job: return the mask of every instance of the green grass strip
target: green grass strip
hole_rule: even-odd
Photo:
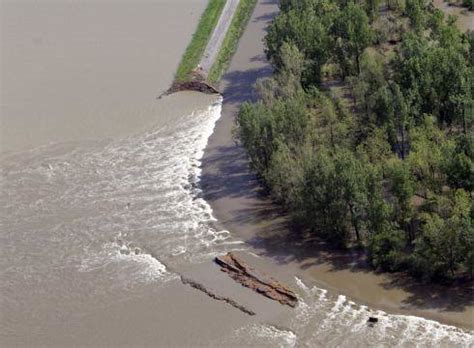
[[[231,59],[237,48],[239,39],[243,33],[248,22],[253,12],[253,10],[258,0],[241,0],[237,8],[229,28],[227,32],[216,60],[211,69],[208,76],[208,82],[215,83],[219,81],[223,74],[227,69]]]
[[[226,1],[227,0],[209,0],[207,7],[201,17],[196,31],[193,35],[192,39],[185,52],[182,58],[176,73],[175,78],[176,81],[186,81],[193,69],[196,68],[203,54],[207,44],[218,21]]]

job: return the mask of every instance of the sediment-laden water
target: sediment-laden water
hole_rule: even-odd
[[[216,99],[208,106],[177,118],[173,122],[119,140],[82,146],[50,146],[18,154],[3,163],[1,193],[1,240],[3,257],[1,261],[2,335],[14,335],[21,326],[33,338],[64,320],[133,295],[138,288],[152,285],[158,288],[176,280],[180,270],[193,263],[209,262],[215,254],[242,247],[233,240],[227,231],[218,231],[213,228],[212,210],[199,196],[199,161],[208,138],[220,114],[221,100]],[[296,277],[293,286],[298,291],[300,301],[292,317],[282,320],[283,328],[263,322],[252,322],[207,343],[212,344],[280,346],[366,346],[371,345],[468,347],[474,343],[472,335],[459,329],[416,317],[391,315],[359,305],[342,296],[317,287],[309,287]],[[371,327],[366,323],[369,316],[379,317],[379,323]],[[171,265],[172,271],[167,270],[166,265]]]
[[[288,316],[269,318],[254,308],[258,315],[251,317],[180,282],[180,274],[197,265],[206,265],[204,286],[212,288],[220,272],[211,263],[213,256],[227,251],[249,249],[228,232],[216,228],[211,208],[202,198],[199,187],[200,161],[208,139],[221,113],[222,98],[194,93],[181,93],[156,101],[150,85],[133,86],[156,67],[150,55],[145,65],[120,77],[120,69],[126,70],[128,59],[114,61],[108,76],[116,76],[117,86],[93,78],[105,70],[110,56],[90,57],[89,61],[67,55],[67,46],[79,44],[83,49],[104,45],[116,48],[128,41],[140,47],[152,47],[153,41],[139,41],[139,31],[124,41],[90,40],[107,20],[117,24],[126,18],[130,5],[113,6],[101,1],[96,13],[85,5],[79,6],[80,15],[95,24],[83,32],[56,33],[57,25],[80,27],[62,20],[61,10],[73,17],[75,11],[61,3],[50,2],[50,15],[54,17],[44,37],[13,20],[2,38],[19,41],[20,48],[6,56],[10,85],[2,93],[3,151],[1,155],[0,190],[0,345],[5,346],[255,346],[310,347],[422,346],[468,347],[474,344],[471,332],[416,317],[392,315],[356,304],[345,297],[295,278],[289,284],[298,294],[301,302]],[[155,18],[149,14],[161,8],[140,1],[142,12],[130,12],[136,22],[145,17],[140,30],[148,31]],[[10,11],[11,18],[35,16],[34,3],[22,2],[21,7]],[[168,11],[156,12],[157,16],[179,15],[184,2],[166,2]],[[21,80],[34,84],[38,94],[21,95]],[[236,284],[227,294],[257,296]],[[50,75],[56,67],[39,64],[46,58],[59,60],[56,77]],[[34,80],[22,70],[37,58]],[[93,127],[95,109],[99,129],[82,129],[80,116],[84,113],[85,124]],[[128,93],[120,88],[130,82],[131,105],[124,107]],[[380,320],[373,328],[367,325],[368,316],[377,316]],[[51,41],[53,34],[70,36],[72,40]],[[76,66],[86,76],[82,79],[67,69]],[[48,12],[43,8],[37,18],[48,19]],[[172,59],[161,67],[172,71]],[[53,121],[52,128],[46,127],[49,113]],[[119,11],[113,19],[107,17],[113,9]],[[36,52],[37,56],[22,56],[22,52]],[[5,45],[15,50],[15,44],[7,40]],[[162,33],[162,46],[166,44],[167,34]],[[120,27],[112,25],[110,36]],[[97,89],[87,89],[91,80]],[[107,122],[116,130],[108,132]],[[76,94],[81,87],[84,95],[80,97]],[[157,91],[170,81],[157,85]],[[61,99],[63,92],[72,99]],[[202,8],[191,1],[196,11]],[[176,51],[184,51],[185,42]],[[49,107],[57,101],[60,107]]]
[[[2,251],[0,291],[2,295],[2,333],[14,333],[18,327],[25,326],[32,332],[67,318],[68,314],[84,312],[89,307],[95,308],[124,295],[129,290],[151,282],[158,285],[176,277],[176,273],[168,272],[163,262],[179,269],[180,264],[199,262],[210,253],[221,252],[229,236],[228,232],[213,230],[211,210],[205,201],[198,197],[199,160],[216,120],[220,116],[221,100],[199,96],[208,106],[180,116],[168,123],[145,132],[109,142],[83,145],[79,144],[48,146],[18,154],[3,161],[0,186],[1,236]]]
[[[294,314],[283,326],[260,323],[247,325],[234,331],[218,343],[233,346],[300,347],[473,347],[474,339],[472,333],[453,326],[443,325],[437,322],[414,316],[398,315],[393,315],[358,304],[341,295],[330,293],[325,289],[315,286],[309,287],[300,279],[295,277],[295,284],[299,294],[299,303],[295,309]],[[369,317],[378,317],[378,324],[368,324]]]

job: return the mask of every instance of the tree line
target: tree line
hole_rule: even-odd
[[[275,200],[285,207],[306,233],[313,233],[343,248],[355,244],[366,249],[370,263],[375,268],[387,271],[407,270],[416,277],[433,280],[448,279],[472,274],[474,265],[474,207],[472,197],[474,182],[473,107],[474,33],[462,33],[455,27],[455,18],[446,17],[425,0],[357,0],[281,0],[279,14],[270,26],[265,40],[267,56],[275,70],[273,76],[258,82],[256,88],[261,100],[243,104],[236,120],[235,134],[247,151],[252,165]]]

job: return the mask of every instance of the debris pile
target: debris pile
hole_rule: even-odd
[[[275,280],[258,273],[241,260],[231,252],[230,252],[225,255],[215,257],[215,262],[220,266],[222,271],[228,273],[230,277],[244,286],[249,288],[269,298],[277,301],[284,305],[295,307],[298,300],[296,294]]]

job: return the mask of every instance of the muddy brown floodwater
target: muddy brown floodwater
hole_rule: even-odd
[[[206,5],[206,0],[87,0],[83,1],[53,0],[1,0],[1,74],[0,235],[0,346],[176,347],[199,346],[335,346],[402,345],[467,346],[473,343],[472,332],[418,317],[379,311],[393,298],[378,288],[375,275],[346,268],[339,270],[326,263],[293,254],[296,244],[280,239],[274,224],[284,223],[284,216],[256,198],[253,174],[248,172],[242,150],[234,146],[230,136],[233,113],[240,102],[253,96],[249,83],[272,72],[264,58],[262,40],[265,28],[278,9],[275,0],[260,0],[223,83],[224,98],[192,92],[182,92],[156,99],[172,82],[173,74]],[[215,256],[232,252],[247,264],[287,285],[299,297],[295,308],[285,306],[235,282],[213,262]],[[380,320],[374,327],[367,326],[367,319],[375,314]],[[203,159],[204,150],[212,133],[212,140]],[[457,314],[462,316],[468,308],[460,307]],[[394,287],[393,293],[409,293]],[[370,293],[374,300],[363,302]]]
[[[296,315],[300,320],[286,326],[296,335],[298,342],[308,346],[321,345],[363,346],[369,344],[462,346],[473,342],[474,312],[472,290],[464,287],[451,287],[448,297],[445,287],[419,285],[398,275],[375,274],[364,265],[364,260],[356,253],[349,254],[332,251],[320,241],[300,238],[291,231],[291,225],[286,215],[263,194],[257,178],[250,168],[243,148],[236,144],[231,135],[236,114],[242,101],[254,101],[256,97],[252,87],[256,80],[270,75],[272,71],[265,59],[262,40],[265,34],[265,27],[277,12],[278,7],[275,1],[259,1],[255,12],[240,42],[239,47],[221,84],[224,98],[222,116],[209,140],[203,160],[203,171],[202,184],[206,199],[210,204],[219,223],[236,237],[246,242],[251,253],[264,263],[269,273],[287,281],[304,294],[304,302],[298,306],[301,312]],[[383,318],[376,330],[365,332],[365,325],[371,313],[377,313]],[[270,333],[259,326],[255,331]],[[455,327],[465,328],[466,332]]]

